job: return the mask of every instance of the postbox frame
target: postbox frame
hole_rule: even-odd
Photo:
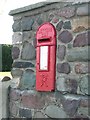
[[[52,24],[48,22],[47,22],[43,24],[38,28],[38,29],[36,33],[36,50],[37,48],[36,55],[36,90],[39,91],[51,91],[55,90],[56,73],[56,44],[57,46],[56,42],[57,44],[56,39],[56,30],[53,24]],[[48,61],[47,60],[48,64],[47,62],[48,69],[46,70],[40,70],[40,47],[42,46],[48,46],[48,59],[47,57]],[[43,30],[42,29],[44,25],[48,25],[50,30],[51,29],[52,29],[51,32],[47,29],[45,29],[49,32],[49,36],[48,33],[45,33],[45,35],[43,35]],[[43,82],[41,85],[38,84],[40,84],[40,80],[39,80],[40,78],[41,80],[40,76],[43,77],[45,77],[43,78],[42,79],[44,79],[45,78],[46,82],[44,84],[45,84],[46,84],[46,86],[48,86],[50,87],[46,87],[45,89],[45,85],[44,85],[44,87],[41,88],[40,85],[41,87],[42,85],[43,87]],[[51,58],[50,58],[52,53],[54,52],[54,56],[52,58],[54,58],[54,64],[53,61]],[[51,79],[48,81],[48,75],[49,76],[50,76]],[[51,67],[52,65],[54,70],[51,70]],[[48,85],[47,84],[47,81],[48,83],[49,84],[50,84],[52,85]],[[53,71],[53,74],[50,73]],[[52,76],[53,76],[53,80],[52,80]],[[50,82],[52,81],[53,82],[52,83]],[[42,33],[38,33],[41,32],[42,32]],[[40,31],[41,29],[42,31]],[[52,63],[50,63],[51,61]],[[39,74],[41,75],[38,75]]]

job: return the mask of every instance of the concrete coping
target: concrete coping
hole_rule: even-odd
[[[9,14],[9,15],[14,16],[12,15],[18,14],[29,11],[34,10],[39,8],[44,7],[48,5],[54,4],[59,2],[68,3],[72,3],[72,6],[74,4],[83,3],[90,2],[90,0],[48,0],[34,4],[23,7],[16,9],[10,11]]]
[[[9,13],[9,15],[13,16],[13,15],[25,12],[29,11],[43,7],[45,7],[47,5],[53,4],[58,2],[40,2],[35,4],[34,4],[20,8],[13,10],[12,9]]]

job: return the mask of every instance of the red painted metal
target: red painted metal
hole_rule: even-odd
[[[38,29],[36,35],[37,44],[36,49],[36,90],[39,91],[53,91],[55,88],[55,84],[56,68],[56,31],[54,26],[50,23],[45,23],[41,25]],[[48,63],[47,65],[47,69],[45,70],[40,69],[40,56],[41,58],[40,52],[40,48],[43,46],[48,46],[48,52],[47,63]]]

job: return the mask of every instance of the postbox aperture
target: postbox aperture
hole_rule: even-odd
[[[54,26],[50,23],[45,23],[41,25],[37,31],[36,36],[37,43],[36,50],[36,90],[39,91],[51,91],[55,89],[55,83],[56,67],[56,31]]]

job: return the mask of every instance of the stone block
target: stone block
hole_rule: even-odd
[[[78,85],[76,80],[75,79],[67,78],[64,76],[63,77],[59,77],[56,81],[57,90],[63,93],[67,93],[65,92],[69,93],[76,94],[77,92]]]
[[[72,41],[73,38],[72,33],[67,30],[65,30],[61,32],[58,36],[58,40],[64,43],[70,43],[68,42]]]
[[[87,97],[82,98],[80,102],[80,107],[90,108],[90,97],[87,96]]]
[[[80,119],[85,120],[89,120],[89,117],[86,115],[82,115],[84,114],[77,113],[74,117],[74,119]]]
[[[26,31],[25,33],[25,30],[22,34],[23,41],[22,39],[23,42],[27,41],[30,42],[32,37],[34,37],[33,33],[34,34],[32,31]]]
[[[66,47],[63,45],[58,45],[58,51],[57,55],[58,57],[61,61],[64,60],[66,53]]]
[[[71,24],[73,33],[74,32],[81,32],[89,28],[90,28],[90,17],[86,16],[84,17],[79,17],[72,19]]]
[[[75,33],[82,32],[87,30],[84,26],[80,25],[81,26],[77,26],[73,31]]]
[[[86,16],[90,15],[89,6],[88,2],[87,4],[83,4],[82,6],[78,7],[76,12],[78,16]]]
[[[20,100],[20,91],[16,89],[10,89],[10,91],[9,95],[11,102],[12,100],[15,101]]]
[[[15,59],[19,58],[20,53],[20,49],[17,47],[13,47],[12,50],[12,58]]]
[[[11,71],[11,74],[13,78],[17,77],[21,77],[23,73],[23,70],[19,69],[14,69],[14,67]]]
[[[75,72],[78,74],[85,74],[90,73],[90,63],[77,63],[75,66]]]
[[[56,30],[59,31],[61,30],[63,25],[63,21],[60,21],[56,26]]]
[[[56,87],[58,91],[63,92],[67,92],[66,85],[65,86],[65,81],[66,81],[64,77],[59,77],[56,81]]]
[[[42,92],[43,94],[42,93],[42,97],[45,101],[45,104],[51,104],[57,101],[56,100],[56,99],[54,95],[54,94],[53,90],[52,92]]]
[[[83,107],[88,108],[90,106],[89,101],[90,103],[89,99],[90,101],[90,97],[78,94],[71,94],[69,93],[65,94],[67,93],[63,94],[59,91],[56,91],[55,94],[56,100],[57,100],[59,105],[63,106],[64,109],[67,115],[75,117],[73,116],[77,115],[78,111],[79,106],[80,107]]]
[[[58,23],[59,22],[59,18],[54,17],[52,20],[52,23]]]
[[[38,118],[40,119],[43,118],[41,119],[46,118],[43,114],[42,112],[36,112],[34,118]]]
[[[10,115],[16,117],[18,116],[19,108],[19,106],[17,106],[17,102],[16,104],[14,100],[12,103],[11,101],[9,105],[10,111]]]
[[[89,93],[90,89],[90,82],[89,84],[90,79],[90,75],[86,75],[82,77],[81,76],[79,85],[81,93],[85,95],[85,94],[90,95],[90,91]]]
[[[81,47],[83,48],[79,47],[81,48],[76,48],[78,49],[74,48],[71,49],[66,53],[67,55],[66,59],[71,62],[78,61],[89,61],[90,59],[89,55],[88,54],[89,50],[90,52],[89,48],[90,49],[89,47]]]
[[[29,69],[25,70],[25,71],[22,76],[19,84],[19,89],[23,90],[28,89],[33,89],[35,86],[35,75],[33,70]]]
[[[37,31],[39,27],[38,22],[37,24],[36,20],[32,26],[32,30],[34,31]],[[39,24],[41,24],[40,22]]]
[[[89,114],[90,108],[86,107],[88,108],[83,107],[79,107],[78,109],[78,113],[79,113],[83,115],[89,116]]]
[[[75,14],[75,7],[74,6],[72,7],[66,7],[62,9],[56,11],[55,14],[61,17],[70,18],[74,16]]]
[[[21,20],[15,20],[13,25],[12,26],[13,32],[21,32]]]
[[[14,62],[12,66],[14,68],[23,68],[34,67],[34,65],[30,62],[26,62],[16,61],[18,62]]]
[[[24,118],[22,117],[27,118],[32,118],[32,114],[30,109],[27,109],[19,108],[19,117]]]
[[[69,63],[65,63],[67,62],[63,63],[58,63],[57,66],[57,70],[60,74],[61,73],[69,74],[71,70],[70,67]]]
[[[35,48],[31,45],[33,44],[27,42],[25,43],[24,43],[21,55],[21,58],[24,60],[34,60],[36,55]]]
[[[66,29],[71,29],[71,21],[65,21],[63,25],[63,28]]]
[[[67,112],[65,113],[71,117],[73,117],[77,112],[78,106],[79,108],[80,100],[78,100],[72,99],[74,100],[70,99],[62,99],[61,101],[65,112]]]
[[[89,41],[88,37],[90,33],[90,31],[86,31],[88,32],[84,32],[77,35],[74,40],[73,46],[76,47],[81,47],[90,45],[90,41]]]
[[[17,44],[22,43],[22,32],[14,32],[13,36],[12,37],[12,44]]]
[[[48,20],[49,22],[52,21],[53,17],[54,19],[54,14],[52,13],[50,13],[48,17]]]
[[[28,91],[24,91],[22,94],[22,100],[21,105],[22,103],[23,107],[33,109],[39,109],[39,110],[43,108],[44,108],[45,103],[45,99],[42,97],[40,93],[35,91],[29,90]]]
[[[37,20],[38,25],[44,24],[42,23],[44,22],[42,17],[39,17]]]
[[[51,105],[47,106],[47,108],[45,110],[45,114],[49,116],[51,118],[67,118],[68,117],[63,109],[64,108],[61,108],[55,105]]]
[[[34,36],[32,43],[35,49],[37,43],[36,42],[36,38]]]
[[[76,94],[77,92],[78,84],[76,80],[75,79],[67,78],[66,78],[66,83],[65,81],[66,87],[68,92],[72,94]]]
[[[22,17],[21,26],[22,31],[28,31],[32,30],[32,26],[34,22],[34,18],[28,17],[24,17],[23,19]]]
[[[17,89],[19,85],[20,79],[19,77],[15,78],[12,78],[12,80],[10,86],[11,88],[16,89]]]

